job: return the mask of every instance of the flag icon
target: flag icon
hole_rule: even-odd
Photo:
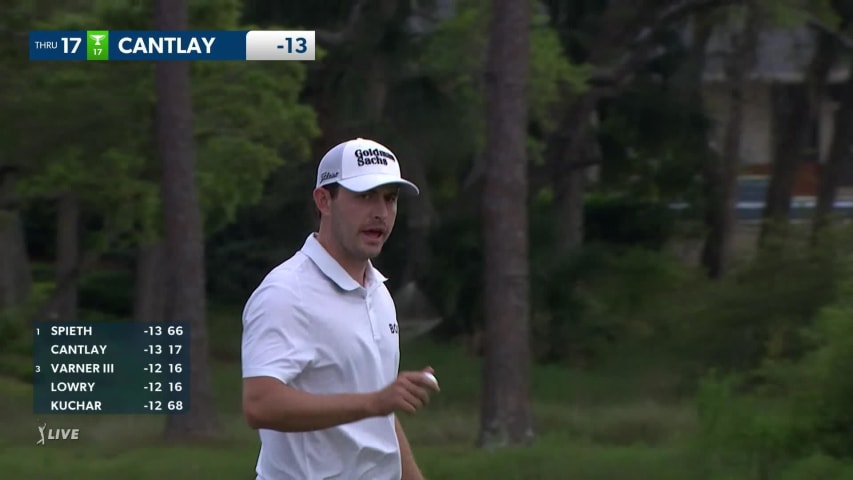
[[[109,60],[109,31],[87,31],[87,60],[92,61],[102,61]]]

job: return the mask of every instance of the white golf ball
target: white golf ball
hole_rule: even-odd
[[[424,376],[427,378],[437,386],[438,386],[438,382],[435,376],[432,374],[428,372],[423,372]]]

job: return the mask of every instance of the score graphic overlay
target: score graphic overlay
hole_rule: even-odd
[[[147,324],[131,322],[96,322],[92,323],[38,323],[34,328],[33,360],[34,414],[61,414],[84,413],[103,414],[184,413],[189,410],[190,365],[189,338],[189,326],[185,324]]]
[[[124,31],[88,30],[84,31],[30,31],[29,36],[29,57],[31,61],[216,61],[312,61],[316,59],[315,31]]]

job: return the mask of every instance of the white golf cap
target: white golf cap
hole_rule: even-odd
[[[406,191],[415,195],[419,195],[419,189],[415,184],[402,178],[399,164],[395,155],[386,147],[372,140],[357,138],[339,144],[327,152],[321,160],[318,168],[316,189],[326,185],[336,183],[351,191],[358,192],[365,192],[383,185],[398,184]]]

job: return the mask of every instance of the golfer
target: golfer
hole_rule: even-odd
[[[399,372],[399,331],[395,306],[384,283],[386,279],[370,262],[380,253],[394,226],[399,192],[418,195],[418,187],[401,177],[398,159],[387,147],[370,140],[359,138],[336,145],[320,160],[313,200],[320,213],[319,231],[308,236],[301,250],[269,272],[247,301],[243,315],[242,353],[243,409],[247,423],[259,432],[261,446],[256,471],[258,480],[423,480],[396,413],[414,413],[428,403],[430,394],[439,388],[422,373],[433,370]]]

